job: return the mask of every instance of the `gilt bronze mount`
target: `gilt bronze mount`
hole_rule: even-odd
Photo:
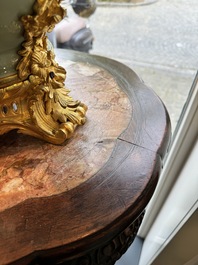
[[[18,52],[19,56],[16,66],[16,73],[4,76],[0,74],[0,135],[14,129],[18,129],[18,132],[33,136],[54,144],[61,144],[72,135],[77,125],[83,125],[86,120],[85,116],[87,108],[86,105],[77,100],[73,100],[64,84],[66,76],[66,70],[55,61],[55,55],[52,48],[49,43],[46,34],[54,29],[55,24],[62,20],[66,13],[60,4],[61,0],[35,0],[31,14],[24,15],[19,19],[22,26],[24,40]]]

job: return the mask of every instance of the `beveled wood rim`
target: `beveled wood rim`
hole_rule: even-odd
[[[7,215],[12,217],[15,213],[15,223],[19,222],[22,217],[35,218],[37,227],[41,226],[46,223],[45,216],[49,215],[55,218],[52,220],[48,220],[46,225],[54,241],[53,246],[47,241],[48,235],[42,235],[45,243],[41,246],[34,245],[29,250],[26,257],[15,262],[12,264],[25,264],[38,256],[45,258],[51,256],[52,260],[61,255],[65,257],[72,255],[74,246],[76,251],[83,251],[85,240],[87,248],[91,248],[95,247],[103,241],[107,237],[112,238],[120,231],[124,229],[143,211],[154,192],[162,165],[162,159],[165,154],[170,138],[170,122],[167,112],[159,98],[142,81],[131,69],[122,64],[110,59],[76,52],[57,50],[55,53],[63,59],[87,63],[94,64],[103,68],[110,72],[115,78],[119,85],[129,98],[131,102],[132,106],[131,120],[128,127],[118,138],[114,149],[111,156],[106,164],[90,179],[70,191],[50,197],[29,199],[7,210],[0,214],[0,218],[4,218]],[[160,133],[157,139],[152,139],[142,127],[142,123],[146,124],[148,128],[152,126],[154,122],[160,123],[155,125]],[[152,113],[157,113],[161,116],[160,121],[150,117],[147,111],[152,106]],[[140,175],[142,163],[138,164],[134,159],[144,161],[144,175]],[[152,101],[145,105],[146,99],[152,99]],[[80,213],[80,209],[89,209],[89,212],[84,211]],[[57,209],[52,208],[51,205],[59,205]],[[105,195],[101,198],[101,189]],[[19,240],[24,240],[22,239],[19,234]],[[137,121],[141,117],[141,122]],[[72,220],[67,219],[72,216]],[[125,177],[125,181],[121,180]],[[135,191],[133,188],[135,184]],[[81,198],[79,201],[79,194]]]

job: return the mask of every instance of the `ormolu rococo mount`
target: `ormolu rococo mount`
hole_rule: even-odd
[[[33,136],[54,144],[61,144],[72,135],[77,125],[81,125],[85,123],[85,115],[87,108],[84,104],[77,100],[73,100],[64,84],[66,76],[66,70],[55,61],[55,56],[53,50],[49,44],[46,33],[52,31],[57,22],[62,20],[66,13],[60,4],[61,0],[0,0],[0,7],[1,14],[0,19],[0,115],[0,135],[14,129],[18,129],[18,132]]]

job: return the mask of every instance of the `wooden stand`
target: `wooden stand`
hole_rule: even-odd
[[[76,99],[80,98],[89,108],[87,114],[87,124],[77,129],[73,137],[61,146],[56,146],[34,138],[18,134],[14,131],[0,137],[0,258],[0,264],[30,265],[53,264],[97,265],[114,264],[127,249],[134,239],[142,220],[144,210],[152,195],[156,186],[162,165],[162,160],[168,145],[170,134],[170,126],[168,114],[161,101],[137,76],[133,71],[124,65],[109,59],[76,52],[57,50],[57,61],[67,69],[66,87],[72,90],[72,94]]]

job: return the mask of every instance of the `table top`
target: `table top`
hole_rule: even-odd
[[[0,137],[0,255],[1,259],[0,264],[27,264],[37,257],[64,255],[80,250],[85,246],[92,248],[100,243],[107,237],[112,237],[125,228],[143,211],[150,199],[155,189],[162,165],[162,161],[170,139],[170,123],[168,114],[162,102],[129,67],[110,59],[82,53],[64,50],[56,50],[56,58],[60,65],[66,68],[67,72],[66,87],[70,89],[72,97],[80,100],[88,106],[87,119],[86,124],[76,130],[73,137],[62,145],[56,146],[28,136],[18,134],[14,131]]]

